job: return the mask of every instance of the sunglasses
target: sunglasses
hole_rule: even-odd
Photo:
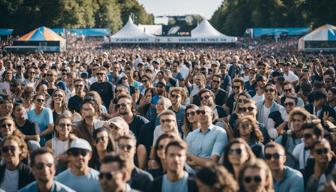
[[[284,92],[291,92],[293,90],[291,89],[284,89]]]
[[[124,103],[120,103],[122,104],[116,104],[117,109],[118,108],[122,107],[126,107],[128,105]]]
[[[159,121],[163,124],[164,123],[169,123],[175,121],[171,119],[162,119]]]
[[[42,103],[46,100],[43,99],[36,99],[37,102]]]
[[[129,151],[134,147],[132,145],[128,144],[120,144],[118,145],[119,149],[120,149],[124,151]]]
[[[251,112],[256,109],[253,107],[248,107],[244,108],[246,107],[242,107],[238,109],[240,110],[238,111],[243,112]]]
[[[200,115],[205,115],[207,111],[203,110],[197,110],[196,112],[198,115],[202,114]]]
[[[325,154],[329,153],[329,149],[327,148],[317,148],[319,149],[315,149],[315,153],[319,155]]]
[[[76,85],[74,86],[76,87],[83,87],[85,85],[78,84]]]
[[[275,92],[275,89],[265,89],[266,94],[267,93],[270,92],[271,93]]]
[[[80,155],[84,157],[89,153],[87,150],[79,149],[72,149],[69,151],[71,155],[78,157]]]
[[[63,95],[59,94],[54,94],[54,97],[63,97]]]
[[[236,149],[231,149],[227,152],[232,155],[234,154],[239,155],[243,154],[242,153],[242,149],[238,148]]]
[[[193,111],[194,112],[188,112],[184,115],[188,116],[186,117],[193,116],[197,113]]]
[[[220,83],[220,81],[214,80],[212,81],[215,83]]]
[[[271,154],[269,153],[267,154],[266,152],[264,156],[266,160],[271,160],[272,158],[272,156],[275,160],[279,160],[281,155],[278,153]]]
[[[96,73],[96,75],[101,76],[106,75],[103,73]]]
[[[12,124],[8,123],[6,124],[2,124],[1,128],[2,127],[3,128],[7,128],[8,126],[8,128],[12,126]]]
[[[309,139],[313,137],[313,134],[311,133],[304,133],[303,137],[306,139]]]
[[[211,97],[208,95],[201,97],[201,101],[202,100],[206,99],[207,100]]]
[[[36,169],[41,170],[45,169],[45,167],[51,168],[54,164],[52,163],[45,163],[47,164],[43,163],[36,163],[34,166]]]
[[[102,141],[107,141],[107,137],[103,136],[101,137],[97,137],[96,140],[97,144],[98,143]]]
[[[245,176],[247,177],[243,177],[245,178],[243,179],[245,183],[251,183],[252,181],[252,180],[256,183],[260,183],[262,180],[263,179],[259,176]]]
[[[245,99],[238,99],[238,103],[246,103],[247,100]]]
[[[106,173],[101,172],[99,175],[99,179],[102,180],[104,178],[107,180],[111,180],[113,176],[114,175],[110,172]]]
[[[71,125],[73,124],[67,124],[64,123],[57,125],[62,128],[69,127],[73,126]]]
[[[179,98],[181,96],[177,94],[171,94],[171,97],[174,98]]]
[[[4,153],[8,153],[9,152],[14,153],[16,151],[16,147],[14,146],[3,146],[2,149],[3,154]]]
[[[288,102],[283,104],[286,106],[294,106],[294,103],[292,102]]]

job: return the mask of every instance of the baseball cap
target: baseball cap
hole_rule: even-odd
[[[118,116],[116,117],[114,117],[105,123],[109,124],[108,125],[112,124],[119,128],[124,129],[129,129],[129,125],[127,123],[122,117]]]
[[[80,138],[76,139],[72,141],[68,150],[68,151],[72,149],[83,149],[88,151],[92,151],[91,145],[90,145],[88,141],[87,141],[83,139]]]

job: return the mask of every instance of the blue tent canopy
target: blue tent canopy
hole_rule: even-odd
[[[12,34],[14,30],[12,29],[0,28],[0,35],[3,36],[8,36]]]
[[[336,30],[334,29],[328,29],[328,39],[334,41],[336,40]]]
[[[88,36],[106,36],[111,35],[111,33],[110,29],[104,28],[91,28],[87,29],[70,29],[70,32],[76,35],[81,36],[81,35]]]
[[[301,36],[311,31],[310,28],[248,28],[245,33],[247,33],[251,35],[251,37],[272,36],[273,36],[285,34],[289,36]]]

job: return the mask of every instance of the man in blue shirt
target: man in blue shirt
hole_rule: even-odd
[[[304,190],[304,180],[302,174],[297,170],[291,168],[287,166],[285,166],[286,158],[285,151],[283,147],[279,144],[275,143],[270,143],[265,146],[265,160],[271,170],[273,178],[273,182],[274,188],[276,192],[303,192]]]
[[[217,162],[223,152],[224,148],[228,144],[228,139],[226,131],[222,128],[218,126],[212,124],[214,113],[210,107],[206,106],[201,106],[197,112],[198,116],[199,114],[200,127],[187,135],[186,141],[188,145],[189,149],[188,154],[188,164],[194,168],[199,168],[204,166],[210,161]]]

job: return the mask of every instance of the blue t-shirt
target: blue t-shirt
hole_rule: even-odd
[[[99,180],[99,173],[97,170],[90,168],[89,174],[81,176],[76,176],[71,173],[70,169],[68,169],[62,172],[56,176],[56,180],[73,189],[76,191],[87,192],[100,192],[101,190]]]
[[[41,113],[37,115],[35,109],[28,111],[27,115],[29,120],[32,122],[37,124],[39,128],[40,132],[41,133],[46,130],[49,124],[53,124],[54,123],[53,119],[53,115],[51,109],[47,108],[43,108]],[[46,141],[46,138],[41,138],[40,143],[43,146]]]
[[[162,187],[162,192],[180,192],[178,191],[188,192],[188,174],[189,173],[185,172],[184,177],[178,180],[173,182],[169,181],[169,180],[166,175],[163,176]]]

